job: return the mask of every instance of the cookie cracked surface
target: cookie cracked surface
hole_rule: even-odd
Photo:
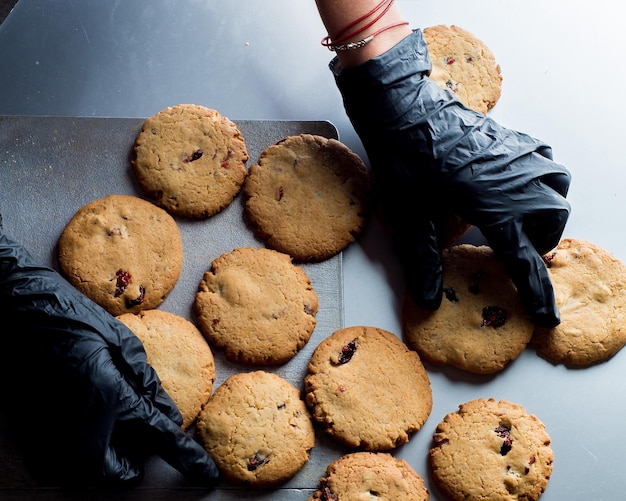
[[[449,500],[456,501],[485,501],[489,500],[516,501],[521,500],[536,501],[545,491],[552,472],[554,456],[551,446],[551,440],[543,424],[536,416],[527,413],[522,406],[508,401],[490,398],[473,400],[460,405],[458,411],[447,414],[437,426],[429,454],[430,465],[434,481]]]
[[[608,360],[626,345],[626,265],[597,244],[582,239],[566,238],[561,241],[556,249],[544,256],[555,292],[557,306],[561,314],[561,324],[553,329],[536,327],[531,341],[539,354],[553,363],[574,367],[585,367]]]
[[[326,476],[320,479],[320,489],[310,496],[308,501],[356,500],[375,499],[379,501],[425,501],[429,500],[429,494],[423,480],[405,460],[398,459],[388,453],[356,452],[347,454],[332,462],[327,468]]]
[[[476,111],[484,114],[494,107],[500,97],[502,79],[501,70],[492,52],[485,43],[467,30],[455,25],[437,25],[423,29],[423,34],[427,43],[432,63],[431,79],[441,87],[453,93],[463,104]]]
[[[166,211],[143,199],[126,195],[111,195],[87,204],[79,209],[66,225],[58,241],[58,261],[61,272],[77,289],[115,316],[130,312],[134,313],[158,307],[172,290],[180,276],[183,260],[182,238],[176,222]]]
[[[301,399],[299,390],[276,374],[263,371],[233,374],[218,387],[200,414],[197,424],[198,437],[215,462],[224,478],[234,483],[256,488],[266,488],[278,486],[294,476],[307,462],[315,441],[314,429],[307,407]]]
[[[209,345],[194,324],[185,318],[168,312],[154,309],[143,311],[137,314],[127,313],[116,317],[123,323],[141,340],[147,355],[147,361],[157,373],[164,389],[175,403],[183,418],[182,428],[186,430],[193,424],[202,407],[208,400],[211,394],[216,375],[214,358]]]
[[[426,421],[432,409],[432,392],[429,378],[418,354],[410,349],[393,333],[375,327],[355,326],[338,330],[319,344],[310,359],[305,380],[306,403],[311,410],[314,420],[324,428],[327,434],[346,446],[371,451],[391,450],[407,442],[411,434],[419,430]]]
[[[246,163],[249,158],[244,138],[234,123],[215,110],[194,104],[180,104],[165,109],[148,118],[136,138],[134,146],[134,157],[131,163],[136,179],[146,195],[158,205],[173,214],[196,219],[209,217],[219,212],[229,205],[241,190],[246,174]]]
[[[532,339],[534,327],[520,299],[515,287],[503,266],[489,247],[463,244],[444,249],[442,255],[444,297],[438,310],[432,311],[417,306],[407,292],[402,314],[404,335],[408,345],[417,351],[424,360],[435,365],[448,365],[474,373],[485,374],[498,372],[521,354]]]
[[[293,264],[290,256],[270,249],[238,248],[220,256],[212,262],[211,269],[205,273],[198,287],[193,306],[199,328],[213,347],[224,350],[225,356],[234,361],[256,365],[275,365],[284,363],[293,358],[308,341],[315,328],[319,302],[310,279],[302,267]]]
[[[244,209],[245,217],[257,236],[267,247],[291,255],[297,262],[319,262],[336,255],[356,239],[365,225],[369,212],[371,182],[368,170],[362,160],[341,142],[315,135],[303,134],[288,137],[264,150],[257,163],[251,166],[243,188],[246,199]]]

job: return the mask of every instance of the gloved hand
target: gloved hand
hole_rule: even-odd
[[[18,426],[24,430],[36,446],[34,453],[46,458],[39,468],[52,469],[63,476],[59,481],[73,484],[105,484],[109,486],[125,486],[142,479],[144,459],[156,453],[186,476],[209,487],[218,481],[218,471],[213,461],[201,446],[181,429],[182,418],[174,403],[164,391],[155,372],[147,363],[143,344],[128,328],[99,306],[81,294],[52,269],[37,264],[22,246],[9,238],[0,229],[0,312],[5,325],[2,336],[2,366],[9,373],[3,375],[3,405],[9,391],[16,400],[8,402]]]
[[[405,271],[408,287],[417,304],[432,310],[439,308],[442,296],[441,241],[441,222],[443,213],[454,213],[480,230],[490,246],[502,260],[534,322],[545,327],[555,327],[560,320],[550,279],[541,255],[554,248],[559,242],[570,212],[570,206],[565,199],[570,183],[570,173],[562,166],[553,162],[549,146],[525,134],[506,129],[491,119],[466,107],[428,78],[431,67],[427,46],[420,31],[416,30],[389,51],[359,66],[341,69],[336,58],[331,64],[348,115],[367,152],[392,228],[398,254]]]

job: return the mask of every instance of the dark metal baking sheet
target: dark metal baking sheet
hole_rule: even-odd
[[[143,196],[133,177],[129,162],[133,142],[143,123],[144,118],[99,118],[0,116],[0,222],[5,232],[25,245],[38,260],[56,268],[56,242],[64,226],[80,207],[96,199],[115,193]],[[241,195],[222,212],[202,222],[177,218],[183,240],[184,262],[181,276],[174,289],[160,308],[191,319],[191,307],[197,285],[214,258],[237,247],[262,245],[245,225],[242,215],[242,199]],[[294,359],[280,367],[263,369],[277,373],[300,388],[307,364],[313,350],[321,340],[343,325],[341,254],[321,263],[303,265],[321,301],[316,328],[309,342]],[[198,499],[205,495],[215,500],[246,499],[305,500],[316,487],[329,462],[340,456],[343,451],[318,432],[310,460],[300,472],[282,487],[268,492],[250,493],[225,484],[215,491],[197,491]],[[24,469],[15,445],[22,431],[7,429],[0,411],[0,495],[4,499],[28,497],[64,498],[64,494],[53,486],[42,486]],[[330,122],[258,121],[235,121],[245,139],[250,157],[248,165],[256,161],[264,148],[287,136],[307,132],[337,139],[337,130]],[[194,490],[179,474],[160,459],[154,458],[148,465],[145,479],[139,487],[126,494],[131,499],[156,498],[161,499],[178,498],[181,489]],[[233,373],[254,370],[259,368],[230,362],[214,350],[217,376],[214,389]]]

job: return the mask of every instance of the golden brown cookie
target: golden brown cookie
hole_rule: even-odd
[[[294,476],[309,461],[309,454],[315,443],[314,429],[308,410],[301,399],[299,390],[276,374],[261,371],[232,375],[217,389],[202,411],[197,423],[197,430],[200,441],[214,460],[224,479],[253,488],[265,488],[278,486]]]
[[[132,168],[138,182],[145,194],[157,204],[172,214],[193,218],[204,218],[212,216],[229,205],[241,190],[246,174],[246,163],[249,157],[243,137],[235,124],[215,110],[192,104],[181,104],[164,109],[146,120],[135,141]]]
[[[486,374],[500,371],[510,362],[519,356],[531,340],[534,327],[505,268],[489,247],[461,244],[442,251],[444,297],[438,310],[432,311],[417,306],[407,292],[403,309],[403,332],[408,345],[417,351],[425,361],[438,365],[450,365],[473,373]]]
[[[320,489],[309,497],[309,501],[351,500],[402,501],[427,501],[430,497],[423,480],[405,460],[397,459],[388,453],[354,452],[343,456],[333,462],[327,467],[327,476],[320,479]]]
[[[226,357],[234,361],[256,365],[275,365],[287,362],[307,343],[316,325],[319,302],[310,279],[302,267],[293,264],[290,255],[269,249],[238,248],[220,256],[212,262],[211,269],[204,274],[195,297],[194,306],[198,326],[212,346],[224,350]]]
[[[193,424],[202,407],[208,400],[211,394],[216,375],[213,355],[208,344],[195,325],[183,317],[162,310],[146,310],[137,314],[127,313],[116,317],[123,323],[142,341],[147,355],[147,361],[155,369],[163,387],[179,409],[183,418],[182,428],[187,429]]]
[[[367,451],[381,451],[390,450],[407,442],[411,434],[419,430],[426,421],[432,409],[432,392],[428,375],[417,353],[411,350],[394,334],[375,327],[355,326],[338,330],[319,344],[311,357],[305,379],[306,402],[312,412],[313,417],[331,437],[352,448],[359,447]]]
[[[544,256],[555,292],[556,302],[561,315],[561,324],[552,329],[536,327],[532,341],[540,355],[553,363],[574,367],[584,367],[608,360],[626,345],[626,267],[624,263],[596,244],[582,239],[566,238],[561,241],[556,249]]]
[[[546,488],[552,472],[554,455],[551,446],[551,440],[542,422],[535,416],[527,413],[522,406],[503,400],[497,401],[491,398],[474,400],[460,405],[458,411],[447,415],[437,426],[430,451],[430,464],[434,481],[441,491],[452,501],[485,500],[516,501],[520,500],[535,501],[542,495]]]
[[[58,241],[58,261],[61,272],[77,289],[115,316],[130,312],[134,313],[159,306],[171,291],[180,277],[183,259],[182,239],[176,222],[167,212],[151,203],[137,197],[124,195],[111,195],[82,206],[66,225]]]
[[[468,31],[458,26],[437,25],[423,29],[423,34],[427,43],[432,63],[431,79],[443,88],[449,90],[466,106],[484,114],[494,107],[501,95],[502,76],[500,67],[497,63],[493,54],[484,42]]]
[[[336,255],[353,242],[364,227],[369,209],[371,186],[369,172],[360,158],[339,141],[314,135],[303,134],[288,137],[264,150],[257,163],[251,166],[243,188],[246,198],[244,214],[255,234],[268,247],[290,255],[298,262],[318,262]]]

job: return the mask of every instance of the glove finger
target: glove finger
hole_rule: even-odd
[[[180,425],[161,412],[148,401],[143,399],[142,404],[135,407],[129,419],[133,419],[140,424],[142,436],[147,448],[161,457],[186,477],[210,487],[214,486],[219,479],[219,472],[214,462],[203,447],[190,436],[181,429]]]
[[[411,226],[394,228],[394,245],[405,275],[407,288],[414,301],[420,306],[433,311],[440,307],[443,291],[442,277],[443,273],[436,228],[433,222],[429,220],[411,220]]]
[[[552,328],[560,324],[560,316],[556,304],[553,287],[545,264],[541,256],[524,233],[520,222],[512,222],[500,225],[496,228],[480,228],[492,248],[502,260],[509,274],[517,288],[519,296],[526,307],[534,323],[542,327]]]
[[[108,481],[127,481],[137,479],[142,475],[143,461],[149,454],[157,454],[184,475],[208,485],[212,485],[217,481],[218,473],[217,468],[202,446],[185,433],[178,422],[171,419],[156,406],[153,401],[140,394],[120,375],[119,380],[112,376],[102,380],[96,391],[106,404],[94,425],[92,448],[95,458],[101,453],[104,463],[103,471]],[[93,364],[107,364],[105,350],[100,355],[93,357]]]
[[[82,415],[75,445],[83,460],[82,467],[88,476],[106,480],[126,482],[140,478],[143,473],[141,454],[135,454],[142,449],[129,447],[130,454],[121,453],[112,440],[119,421],[137,421],[157,415],[169,425],[169,429],[181,432],[182,416],[169,396],[165,393],[155,372],[147,362],[142,343],[128,328],[95,303],[80,293],[53,270],[35,263],[24,247],[0,233],[0,297],[14,318],[19,317],[30,332],[37,335],[38,341],[36,345],[47,363],[54,365],[57,360],[63,361],[64,373],[78,388],[73,399],[64,399],[60,409],[65,412],[65,405]],[[87,409],[81,408],[82,402],[90,402]]]
[[[127,457],[120,456],[113,447],[108,447],[104,454],[102,470],[105,482],[109,484],[133,484],[139,482],[144,476],[143,462],[133,462]]]
[[[106,347],[108,355],[115,367],[139,394],[144,395],[172,419],[182,423],[182,417],[175,405],[162,389],[157,374],[147,362],[146,354],[142,343],[126,326],[63,279],[55,270],[36,264],[21,245],[0,234],[0,262],[3,272],[3,277],[0,283],[0,295],[3,299],[3,304],[14,318],[20,318],[24,326],[37,331],[42,340],[51,345],[50,350],[68,362],[73,359],[77,364],[94,351]],[[93,374],[99,373],[96,367]]]

